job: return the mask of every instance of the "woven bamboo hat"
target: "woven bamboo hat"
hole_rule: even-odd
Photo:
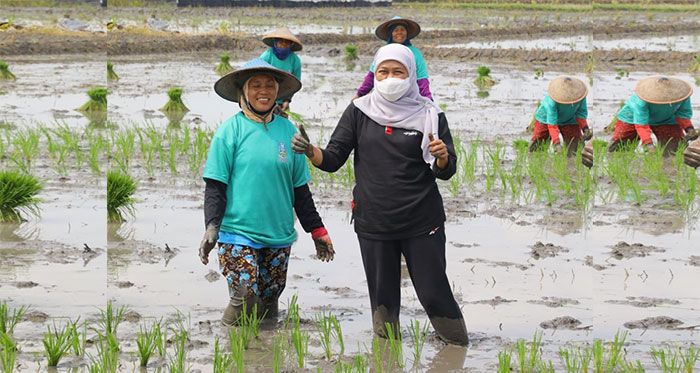
[[[234,102],[239,102],[240,96],[243,92],[243,86],[247,80],[255,75],[262,74],[272,75],[279,85],[279,89],[277,94],[277,98],[292,95],[301,89],[301,82],[293,75],[274,67],[261,59],[257,58],[248,62],[239,69],[229,73],[218,80],[214,86],[215,92],[224,99]]]
[[[286,27],[281,27],[263,36],[263,42],[270,47],[274,47],[275,39],[283,39],[288,40],[293,43],[291,47],[292,51],[301,51],[303,46],[300,40]]]
[[[654,104],[664,104],[673,103],[685,100],[692,94],[693,90],[691,85],[683,80],[671,77],[661,76],[652,76],[640,80],[633,91],[644,101]]]
[[[405,27],[407,31],[407,39],[411,40],[419,34],[421,30],[420,25],[416,22],[412,20],[395,16],[390,20],[383,23],[378,26],[375,31],[375,35],[380,39],[384,41],[388,40],[389,33],[389,29],[394,25],[401,25]]]
[[[577,78],[570,76],[563,75],[557,77],[550,82],[547,89],[548,94],[553,101],[562,104],[570,104],[578,102],[585,98],[588,92],[588,89],[584,82]]]

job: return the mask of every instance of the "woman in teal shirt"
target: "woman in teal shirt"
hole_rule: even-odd
[[[299,39],[286,27],[282,27],[264,36],[262,41],[270,47],[258,57],[278,69],[288,72],[293,75],[299,80],[301,80],[301,63],[300,59],[295,52],[301,51],[303,47]],[[293,94],[282,96],[277,100],[278,110],[278,115],[289,109]]]
[[[420,32],[420,27],[417,22],[396,16],[394,18],[379,25],[375,31],[375,34],[378,38],[387,42],[387,44],[396,43],[404,45],[410,49],[415,59],[416,65],[416,82],[418,86],[420,95],[433,100],[429,85],[429,78],[426,64],[422,54],[419,49],[412,45],[411,40],[417,36]],[[376,67],[372,64],[362,83],[353,99],[364,96],[373,89],[375,82],[374,71]]]
[[[548,94],[542,99],[538,108],[535,113],[535,121],[530,148],[530,152],[539,149],[550,140],[555,150],[562,149],[559,136],[561,134],[566,145],[570,156],[574,154],[582,143],[592,138],[592,133],[588,126],[587,119],[587,106],[586,97],[588,89],[582,80],[569,76],[559,76],[550,82],[548,88]]]
[[[692,124],[692,109],[690,99],[692,92],[692,86],[686,82],[676,78],[661,76],[652,76],[640,80],[635,88],[634,92],[617,114],[617,121],[608,150],[611,152],[619,149],[621,144],[628,142],[636,142],[641,139],[643,145],[648,151],[655,152],[656,148],[651,137],[652,131],[656,137],[658,145],[663,146],[665,155],[674,154],[682,140],[690,141],[695,139],[699,136]]]
[[[276,316],[279,296],[285,287],[287,268],[291,247],[297,237],[294,225],[295,212],[304,230],[312,235],[318,257],[324,261],[333,260],[334,253],[331,240],[316,210],[308,185],[310,176],[304,156],[291,152],[291,139],[297,131],[290,121],[274,114],[275,99],[293,94],[301,88],[301,83],[292,75],[278,69],[259,59],[255,59],[216,82],[215,91],[224,99],[239,103],[241,111],[221,124],[212,139],[203,175],[206,184],[204,210],[206,231],[199,250],[200,259],[206,266],[209,254],[217,243],[220,268],[228,283],[230,300],[222,318],[222,324],[229,326],[237,323],[244,304],[251,310],[255,305],[261,315]]]

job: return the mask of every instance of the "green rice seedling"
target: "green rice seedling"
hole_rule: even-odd
[[[352,43],[347,43],[349,44],[346,44],[344,49],[346,62],[347,61],[353,61],[358,59],[358,46]]]
[[[591,74],[594,70],[596,66],[595,64],[595,60],[592,54],[587,55],[586,64],[584,68],[584,72],[587,74]]]
[[[400,369],[404,367],[403,352],[402,338],[400,330],[398,326],[394,324],[387,322],[385,326],[387,334],[387,341],[389,345],[390,359],[391,362],[396,365],[396,367]]]
[[[328,317],[329,317],[332,329],[332,333],[340,349],[339,354],[341,357],[345,351],[344,338],[342,328],[340,323],[336,316],[330,313]]]
[[[369,369],[367,357],[363,354],[359,354],[353,357],[353,367],[355,372],[365,372]]]
[[[427,320],[421,328],[419,320],[413,320],[410,324],[408,329],[410,335],[413,342],[413,356],[414,366],[419,367],[423,348],[426,340],[428,329],[428,325]]]
[[[116,147],[116,151],[114,155],[114,160],[121,171],[126,174],[130,168],[131,161],[135,153],[136,139],[136,131],[130,129],[126,129],[117,133],[113,140]]]
[[[31,169],[32,161],[39,155],[40,151],[39,145],[40,141],[40,137],[38,131],[29,129],[22,131],[20,131],[14,135],[13,142],[13,146],[15,154],[12,159],[22,171],[28,172]]]
[[[324,352],[324,356],[326,360],[330,360],[333,354],[331,346],[332,326],[331,322],[328,316],[324,312],[314,316],[315,325],[319,334],[320,342]]]
[[[603,131],[606,134],[610,134],[614,131],[616,124],[618,120],[617,115],[617,110],[612,116],[610,121],[606,126]],[[625,101],[620,101],[619,104],[619,108],[623,107],[625,103]]]
[[[491,69],[486,66],[479,66],[477,69],[477,76],[474,81],[474,83],[478,88],[483,90],[490,88],[497,83],[490,75]]]
[[[134,216],[135,212],[133,195],[136,190],[136,183],[132,177],[127,174],[122,173],[118,171],[107,171],[107,200],[108,222],[123,222],[126,215]]]
[[[215,69],[216,73],[222,76],[234,70],[230,64],[230,55],[227,53],[223,53],[225,54],[220,55],[220,61],[218,65],[217,65]]]
[[[68,324],[59,330],[54,323],[52,331],[50,326],[47,326],[47,333],[45,333],[43,338],[44,354],[47,359],[47,365],[51,367],[55,367],[63,356],[69,351],[72,346],[72,334]]]
[[[543,69],[539,68],[536,68],[534,71],[535,79],[539,79],[544,77],[544,73]]]
[[[619,80],[626,77],[629,77],[629,71],[623,68],[616,68],[615,71],[616,71],[616,75],[615,79]]]
[[[333,372],[336,373],[352,373],[354,368],[353,364],[340,360],[334,365]],[[319,370],[320,372],[320,367]]]
[[[642,373],[646,372],[642,365],[640,360],[636,360],[635,362],[625,362],[621,365],[620,372],[623,373]]]
[[[387,341],[382,342],[378,337],[374,337],[372,341],[372,351],[371,349],[372,356],[372,360],[374,368],[374,372],[384,372],[384,353],[386,346]]]
[[[17,345],[10,336],[9,334],[0,331],[0,364],[3,373],[12,373],[16,367],[15,364],[18,351]]]
[[[285,327],[287,330],[290,326],[293,327],[299,325],[300,321],[299,307],[297,301],[298,303],[298,294],[293,294],[291,298],[288,302],[288,308],[286,317],[285,322]]]
[[[10,309],[7,303],[3,301],[0,305],[0,333],[3,334],[13,335],[15,327],[22,319],[26,313],[29,308],[27,306],[23,306],[10,310]],[[0,176],[2,175],[0,172]]]
[[[276,334],[273,339],[272,354],[272,363],[271,368],[274,373],[278,373],[281,371],[282,365],[285,360],[285,346],[287,343],[287,339],[285,335],[280,334]]]
[[[181,141],[178,135],[173,131],[168,131],[168,163],[170,171],[172,175],[178,175],[177,165],[178,167],[178,158],[177,158],[180,153],[181,145]]]
[[[510,351],[500,351],[498,354],[498,363],[497,372],[500,373],[510,373],[511,371],[511,365],[512,355]]]
[[[91,364],[88,371],[91,373],[116,373],[119,366],[119,353],[120,351],[118,342],[116,336],[112,334],[104,335],[98,333],[97,344],[96,342],[97,355],[96,357],[90,356]]]
[[[185,112],[190,111],[183,102],[181,97],[183,92],[182,88],[175,87],[168,90],[167,94],[169,98],[168,102],[163,106],[160,110],[164,112]]]
[[[464,152],[463,161],[461,164],[462,176],[465,183],[470,186],[475,182],[476,178],[476,173],[478,156],[478,152],[480,144],[480,140],[477,139],[471,142],[470,145],[469,150]]]
[[[308,348],[309,336],[307,332],[300,330],[298,325],[292,328],[291,335],[291,340],[296,352],[297,359],[297,363],[299,368],[304,368],[306,356],[308,353]]]
[[[652,346],[651,351],[652,358],[656,366],[664,373],[680,372],[682,363],[681,362],[677,352],[672,350],[670,347],[662,348],[658,349]]]
[[[109,92],[106,88],[100,87],[96,87],[88,90],[87,95],[89,96],[90,100],[76,110],[83,112],[107,112],[107,96]]]
[[[251,307],[247,306],[245,301],[242,308],[242,313],[239,320],[240,327],[245,333],[245,345],[246,349],[248,348],[250,339],[253,338],[258,338],[259,334],[259,328],[261,323],[264,315],[258,315],[258,304],[256,303]]]
[[[173,356],[170,357],[170,363],[168,367],[170,373],[184,373],[189,371],[186,363],[187,361],[187,352],[186,345],[188,338],[188,331],[183,329],[175,332],[173,339],[174,351]]]
[[[101,174],[101,164],[100,155],[103,150],[105,146],[105,142],[104,138],[101,134],[89,133],[88,136],[88,148],[89,146],[88,163],[90,169],[94,174],[99,175]]]
[[[113,302],[109,301],[107,304],[105,309],[100,309],[100,318],[97,324],[99,329],[94,330],[99,334],[105,336],[114,335],[116,338],[119,325],[122,321],[127,310],[128,309],[124,306],[115,309]]]
[[[448,105],[449,104],[442,102],[444,103],[440,103],[439,106],[440,110],[444,112],[447,111]]]
[[[245,333],[244,328],[232,328],[229,332],[229,337],[231,353],[232,358],[237,372],[244,372],[245,363],[244,359],[246,347],[246,345],[244,333]]]
[[[222,352],[219,345],[219,338],[216,338],[215,341],[214,348],[213,369],[213,373],[230,373],[233,365],[233,358],[231,354],[225,353]]]
[[[188,161],[191,173],[196,176],[199,176],[201,173],[201,169],[206,159],[208,151],[208,147],[210,140],[208,136],[206,131],[200,129],[196,129],[195,134],[193,138],[192,150],[189,154]]]
[[[617,332],[613,340],[609,345],[608,349],[605,348],[602,340],[598,339],[594,340],[592,348],[592,352],[594,371],[596,373],[610,372],[613,371],[623,363],[623,355],[624,343],[628,332],[621,333]]]
[[[542,332],[536,332],[533,337],[533,341],[528,345],[524,339],[519,339],[516,344],[519,371],[523,373],[531,373],[536,371],[535,369],[541,358],[541,354],[540,349],[542,345],[541,338],[542,340]]]
[[[152,355],[155,351],[157,346],[157,341],[158,335],[160,328],[156,329],[156,324],[153,324],[150,329],[143,325],[139,327],[139,332],[137,332],[137,350],[141,367],[146,367]]]
[[[657,190],[660,196],[665,196],[669,193],[671,181],[669,180],[664,163],[663,151],[658,151],[654,153],[645,153],[641,156],[645,171],[648,176],[649,182],[652,187]]]
[[[108,61],[106,65],[107,67],[107,80],[110,81],[117,81],[120,79],[119,77],[114,70],[114,66],[113,63]]]
[[[692,373],[697,362],[700,357],[700,349],[692,345],[685,350],[679,347],[679,354],[682,365],[682,373]]]
[[[695,55],[697,56],[694,56],[690,66],[689,71],[691,73],[696,73],[700,72],[700,55]],[[0,63],[0,71],[1,69],[2,65]]]
[[[87,337],[87,322],[80,323],[82,324],[82,331],[79,331],[79,318],[75,321],[70,321],[68,325],[71,335],[71,345],[73,352],[76,356],[84,356],[86,347]]]
[[[526,130],[526,133],[533,133],[536,120],[535,114],[540,105],[541,101],[541,100],[538,100],[534,106],[534,108],[530,121]]]
[[[21,222],[24,216],[39,216],[40,210],[38,204],[40,201],[36,196],[42,189],[42,185],[34,176],[20,173],[16,171],[0,171],[0,222]],[[6,326],[4,321],[0,320],[2,327]],[[13,324],[10,328],[14,328]],[[7,332],[5,329],[1,331]],[[1,312],[0,317],[3,317]]]
[[[4,61],[0,60],[0,80],[12,80],[12,81],[16,80],[16,78],[14,74],[9,70],[9,65]]]

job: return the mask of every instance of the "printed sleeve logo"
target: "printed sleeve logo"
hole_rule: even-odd
[[[405,131],[403,134],[407,136],[417,136],[419,133],[416,131]]]
[[[288,158],[288,153],[285,145],[283,142],[279,142],[278,145],[278,158],[279,162],[286,163]]]

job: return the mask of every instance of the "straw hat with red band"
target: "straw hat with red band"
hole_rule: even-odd
[[[263,41],[267,46],[274,47],[275,39],[284,39],[293,43],[291,47],[292,51],[301,51],[303,46],[300,40],[286,27],[281,27],[263,36]]]
[[[650,76],[639,81],[634,90],[635,92],[643,101],[654,104],[666,104],[680,102],[691,96],[693,92],[692,86],[683,80],[671,77],[661,76]]]
[[[554,101],[561,104],[570,104],[578,102],[584,99],[588,93],[588,89],[584,82],[575,77],[563,75],[555,78],[549,84],[547,90],[549,97]]]

